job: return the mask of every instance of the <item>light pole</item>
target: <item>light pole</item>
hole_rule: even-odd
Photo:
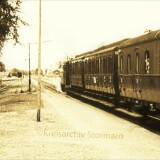
[[[30,64],[30,42],[29,44],[29,92],[31,92],[31,77]]]
[[[39,0],[39,35],[38,40],[39,38],[38,45],[38,103],[37,118],[37,122],[40,122],[41,110],[41,43],[49,42],[50,41],[46,41],[42,42],[41,39],[41,0]]]
[[[41,104],[41,0],[39,0],[39,38],[38,53],[38,103],[37,118],[37,122],[40,122],[40,118]]]

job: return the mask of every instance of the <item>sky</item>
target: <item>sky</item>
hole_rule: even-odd
[[[60,61],[66,60],[66,57],[72,57],[75,55],[95,49],[103,45],[118,41],[122,39],[135,37],[143,34],[147,29],[154,30],[160,29],[160,9],[159,11],[160,1],[152,0],[137,0],[131,1],[111,0],[113,1],[105,0],[57,0],[42,0],[42,69],[49,68],[56,68],[56,64]],[[20,40],[22,44],[14,46],[12,41],[6,43],[3,50],[3,54],[0,58],[5,64],[7,69],[16,68],[28,70],[29,43],[31,43],[30,47],[31,61],[31,69],[37,68],[38,64],[38,40],[39,0],[23,0],[21,7],[21,16],[30,26],[20,26],[19,30]]]

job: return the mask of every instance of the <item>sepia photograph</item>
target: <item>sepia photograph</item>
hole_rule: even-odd
[[[0,0],[0,137],[1,141],[0,146],[0,159],[5,160],[121,160],[160,160],[160,9],[159,11],[160,1],[156,0]]]

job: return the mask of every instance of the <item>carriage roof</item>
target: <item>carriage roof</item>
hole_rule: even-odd
[[[99,54],[103,52],[107,52],[107,51],[111,50],[116,47],[123,42],[129,39],[124,39],[119,41],[103,46],[98,48],[92,51],[87,52],[80,54],[75,57],[76,59],[83,58],[93,55],[98,54],[99,52]]]
[[[119,48],[123,48],[131,46],[138,44],[143,43],[157,39],[160,39],[160,30],[156,30],[158,31],[150,31],[149,33],[133,38],[129,39],[120,44]]]

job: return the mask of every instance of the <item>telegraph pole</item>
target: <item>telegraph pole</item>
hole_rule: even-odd
[[[31,92],[31,77],[30,64],[30,42],[29,44],[29,92]]]
[[[40,122],[40,118],[41,106],[41,0],[39,0],[39,39],[38,54],[38,103],[37,118],[37,122]]]

